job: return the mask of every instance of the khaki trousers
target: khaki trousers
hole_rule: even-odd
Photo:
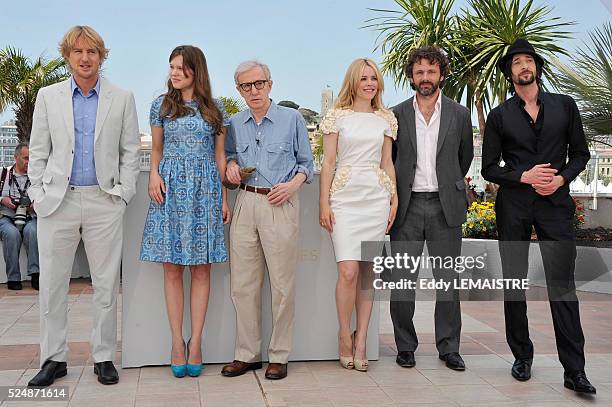
[[[38,237],[40,257],[40,362],[41,366],[47,360],[66,361],[68,352],[67,335],[67,308],[69,285],[75,254],[79,241],[83,240],[94,290],[93,299],[94,321],[90,340],[93,362],[112,361],[115,356],[117,341],[117,298],[121,260],[123,229],[123,216],[126,206],[121,199],[103,192],[98,186],[76,187],[69,186],[64,198],[58,209],[47,217],[38,217]]]
[[[268,353],[270,363],[287,363],[293,340],[295,285],[295,271],[297,264],[297,250],[299,211],[299,201],[297,193],[281,206],[275,207],[269,204],[266,195],[239,190],[234,209],[234,215],[230,229],[230,247],[231,293],[237,316],[236,331],[235,359],[245,362],[261,361],[261,292],[265,269],[267,265],[271,289],[273,328]]]

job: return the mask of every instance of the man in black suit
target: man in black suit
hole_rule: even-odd
[[[468,109],[443,95],[441,91],[449,70],[449,63],[446,55],[438,48],[429,46],[416,49],[410,53],[406,66],[406,74],[416,95],[393,108],[399,126],[396,144],[395,164],[399,205],[396,220],[391,231],[391,248],[394,253],[415,258],[421,256],[426,240],[429,256],[458,258],[461,253],[462,225],[466,218],[467,202],[464,179],[473,158],[473,140],[471,118]],[[459,353],[461,326],[461,314],[458,294],[452,285],[449,290],[439,290],[436,294],[435,321],[436,346],[440,357],[451,370],[465,370],[465,365]],[[415,291],[410,289],[392,291],[390,309],[398,352],[396,363],[403,367],[415,367],[414,352],[419,344],[413,322],[415,306]],[[457,277],[455,270],[443,268],[439,263],[433,263],[434,279],[452,283]],[[410,270],[396,268],[392,272],[392,279],[399,281],[405,278],[416,282],[419,270],[418,266]]]
[[[584,372],[584,338],[579,317],[579,305],[575,291],[574,270],[576,254],[575,235],[573,220],[575,207],[569,192],[569,184],[585,168],[590,156],[577,106],[571,97],[542,91],[539,86],[544,61],[526,40],[518,39],[496,65],[510,82],[510,89],[514,96],[492,110],[487,119],[484,137],[482,164],[482,174],[485,179],[500,185],[495,206],[503,273],[505,278],[526,278],[528,270],[528,253],[532,227],[536,230],[542,254],[559,358],[565,370],[564,385],[574,391],[593,394],[597,391],[588,381]],[[525,293],[521,290],[506,290],[504,305],[507,341],[515,358],[511,373],[518,381],[530,379],[534,349],[529,337]]]

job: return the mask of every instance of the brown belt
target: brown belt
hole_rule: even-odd
[[[247,185],[246,185],[242,183],[240,185],[240,189],[250,192],[258,193],[263,195],[267,195],[271,190],[270,188],[260,187],[255,187]]]

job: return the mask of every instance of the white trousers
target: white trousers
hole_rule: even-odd
[[[117,344],[117,299],[123,235],[123,216],[126,206],[122,199],[105,193],[98,186],[76,187],[70,186],[59,208],[49,216],[38,218],[38,239],[40,259],[40,289],[39,293],[40,309],[40,366],[47,360],[67,361],[68,350],[67,335],[67,306],[70,278],[76,250],[79,242],[82,238],[88,259],[94,292],[93,297],[94,321],[90,340],[93,362],[113,361]]]

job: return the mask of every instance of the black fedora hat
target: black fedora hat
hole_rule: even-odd
[[[534,57],[534,58],[540,66],[544,65],[545,61],[541,56],[537,54],[533,46],[526,40],[522,38],[518,38],[508,49],[507,54],[500,59],[497,64],[498,69],[499,69],[504,73],[507,61],[511,59],[514,55],[519,54],[528,54]]]

